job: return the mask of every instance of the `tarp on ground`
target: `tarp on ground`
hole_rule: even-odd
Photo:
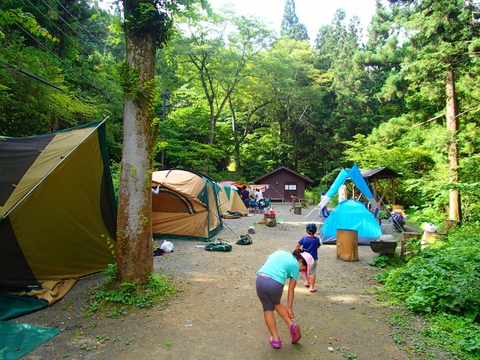
[[[369,245],[371,240],[375,240],[382,235],[382,231],[378,222],[362,202],[355,200],[344,200],[332,211],[323,224],[320,231],[320,238],[323,244],[336,244],[337,230],[356,230],[358,234],[358,245]]]
[[[24,295],[14,295],[4,291],[0,291],[0,320],[8,320],[16,318],[45,308],[49,305],[48,301],[39,298],[34,296]]]
[[[58,334],[61,330],[55,327],[49,327],[37,326],[12,322],[0,321],[0,359],[5,360],[15,360],[20,358],[40,345]]]

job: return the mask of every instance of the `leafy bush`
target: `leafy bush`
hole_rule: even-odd
[[[423,335],[428,337],[429,341],[436,344],[462,354],[463,359],[480,359],[480,324],[476,323],[470,319],[448,314],[441,314],[429,318],[429,326],[424,331]]]
[[[446,313],[464,316],[472,320],[479,319],[480,309],[480,284],[478,277],[480,270],[480,224],[474,224],[450,231],[448,240],[426,248],[409,261],[405,267],[393,270],[385,279],[385,288],[388,293],[397,299],[404,301],[410,310],[422,313]]]
[[[403,265],[403,263],[400,257],[396,254],[392,257],[387,256],[387,255],[382,254],[372,258],[372,259],[369,263],[369,265],[381,268],[397,267]],[[388,276],[388,273],[381,273],[383,274],[387,274]]]
[[[106,281],[94,290],[91,296],[92,301],[89,309],[84,316],[89,316],[100,310],[108,312],[112,316],[118,316],[127,312],[126,306],[139,308],[150,307],[159,302],[168,300],[177,290],[172,281],[163,275],[155,274],[150,274],[146,283],[140,287],[135,283],[124,282],[115,286],[114,283],[117,277],[117,265],[111,265],[102,273],[107,276]]]

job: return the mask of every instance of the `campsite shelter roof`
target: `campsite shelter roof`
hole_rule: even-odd
[[[402,176],[394,171],[386,167],[382,167],[374,169],[362,171],[361,174],[366,181],[371,184],[372,191],[375,199],[379,204],[388,204],[395,205],[396,201],[395,197],[396,193],[396,187],[395,178]],[[349,192],[356,193],[353,189]]]
[[[274,201],[284,201],[289,202],[296,198],[300,199],[304,198],[305,188],[307,184],[313,184],[313,180],[285,166],[281,166],[253,180],[255,187],[261,187],[260,183],[265,184],[269,184],[268,190],[268,194],[264,195]]]
[[[381,179],[392,178],[401,177],[401,175],[390,169],[386,167],[380,167],[382,168],[378,168],[370,170],[362,171],[361,173],[363,177],[367,180],[376,179]]]
[[[255,183],[259,182],[275,173],[276,173],[282,170],[286,170],[286,171],[291,173],[294,175],[299,177],[312,184],[315,182],[311,179],[285,166],[281,166],[277,168],[255,179],[253,179],[254,184]]]

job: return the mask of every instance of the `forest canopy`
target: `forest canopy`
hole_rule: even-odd
[[[387,167],[402,175],[397,188],[397,202],[422,211],[425,220],[459,217],[464,221],[478,221],[480,213],[478,162],[480,142],[478,121],[479,101],[479,4],[472,1],[377,1],[375,13],[367,30],[361,29],[358,17],[347,18],[348,9],[338,9],[330,23],[319,28],[318,34],[310,34],[295,13],[295,0],[286,0],[281,29],[271,29],[254,15],[238,15],[231,8],[212,13],[199,6],[176,12],[172,30],[164,47],[157,52],[154,107],[159,126],[154,159],[154,168],[188,168],[208,175],[214,179],[250,180],[283,165],[315,180],[316,189],[326,189],[341,168],[357,164],[362,170]],[[108,146],[113,170],[121,162],[123,94],[125,87],[125,36],[121,24],[120,9],[109,13],[90,0],[55,1],[51,0],[4,0],[0,13],[0,136],[29,136],[63,129],[108,117]]]

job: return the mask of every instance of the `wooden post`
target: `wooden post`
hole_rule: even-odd
[[[336,235],[337,235],[336,243],[337,255],[337,259],[348,261],[358,261],[358,234],[357,230],[347,230],[337,229]]]
[[[267,226],[271,227],[275,227],[276,225],[276,215],[274,214],[264,214],[264,221]]]
[[[415,238],[420,240],[421,236],[421,234],[420,233],[412,232],[403,232],[402,234],[400,255],[402,259],[408,260],[413,257],[413,254],[411,253],[412,249],[407,246],[407,240],[411,238]]]

